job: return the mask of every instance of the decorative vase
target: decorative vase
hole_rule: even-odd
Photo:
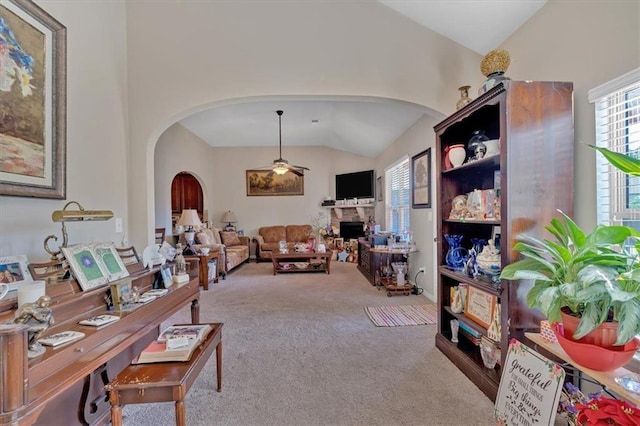
[[[450,321],[450,323],[452,336],[451,341],[453,343],[458,343],[458,340],[459,322],[456,318]]]
[[[466,158],[466,150],[464,144],[456,144],[448,147],[448,159],[451,164],[453,168],[461,166],[464,162]]]
[[[483,158],[487,150],[486,146],[483,142],[490,140],[485,134],[484,130],[477,130],[472,133],[472,135],[467,145],[467,149],[471,155],[470,160],[478,160]]]
[[[460,98],[456,104],[456,110],[458,110],[462,108],[472,102],[472,100],[469,96],[469,90],[471,86],[467,85],[457,88],[460,92]]]
[[[445,258],[447,266],[448,266],[454,270],[458,270],[459,271],[463,270],[465,265],[468,258],[468,254],[467,249],[461,247],[461,242],[464,237],[463,235],[445,234],[445,238],[449,246],[449,248]]]

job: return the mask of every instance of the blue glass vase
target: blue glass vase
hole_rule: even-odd
[[[459,271],[463,270],[466,262],[468,258],[468,250],[461,246],[461,243],[464,237],[463,235],[446,234],[444,235],[449,247],[445,257],[445,261],[448,267]]]

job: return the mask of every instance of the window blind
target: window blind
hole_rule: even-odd
[[[385,198],[386,226],[387,230],[397,234],[410,229],[410,166],[409,159],[406,158],[385,171]]]
[[[640,159],[640,68],[598,87],[589,92],[589,101],[595,102],[596,140],[596,145]],[[609,164],[607,160],[601,155],[596,155],[596,162],[597,211],[598,223],[630,226],[640,230],[640,177],[627,175]]]

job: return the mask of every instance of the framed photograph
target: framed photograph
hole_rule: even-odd
[[[497,302],[497,297],[489,293],[472,286],[469,286],[467,290],[467,295],[465,305],[464,315],[487,329],[492,321],[492,316],[494,311],[494,307]]]
[[[22,283],[32,281],[32,278],[28,268],[27,259],[26,255],[17,255],[19,256],[0,257],[0,283],[8,284],[9,288],[9,291],[16,290]]]
[[[134,306],[134,294],[131,279],[125,279],[116,281],[110,284],[110,288],[113,305],[116,311],[122,311],[130,309]]]
[[[66,28],[54,18],[30,0],[3,0],[0,4],[0,16],[4,24],[0,28],[0,36],[6,48],[0,55],[0,63],[4,64],[4,70],[0,76],[0,109],[4,126],[0,124],[0,195],[61,199],[66,199]]]
[[[271,170],[246,170],[246,188],[247,196],[283,196],[304,195],[304,176],[299,176],[289,171],[282,175],[277,174]]]
[[[501,244],[500,245],[501,237],[501,227],[499,226],[494,226],[492,230],[492,234],[491,238],[492,238],[494,242],[494,246],[499,250],[500,250]]]
[[[168,288],[173,284],[171,268],[169,264],[166,263],[161,266],[161,271],[160,269],[161,275],[163,280],[164,288]]]
[[[124,278],[130,275],[124,263],[116,250],[114,243],[110,242],[105,243],[96,243],[92,245],[95,253],[96,258],[108,275],[108,281],[112,281]]]
[[[376,200],[381,202],[384,198],[384,194],[385,190],[384,185],[384,181],[383,176],[378,176],[376,179],[376,193],[377,195]]]
[[[61,249],[70,266],[73,273],[78,283],[82,289],[84,291],[105,285],[109,282],[109,275],[103,268],[96,258],[93,248],[90,244],[79,244],[69,247],[62,247]]]
[[[336,250],[340,250],[344,249],[344,238],[334,238],[334,246]]]
[[[419,153],[412,157],[411,164],[411,180],[412,202],[412,208],[431,208],[431,199],[430,195],[431,191],[431,148],[428,149]]]

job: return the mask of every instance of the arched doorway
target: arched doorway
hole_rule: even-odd
[[[203,221],[203,190],[197,178],[188,172],[179,172],[173,179],[171,186],[171,207],[172,229],[175,229],[176,223],[179,219],[183,209],[196,209],[200,218]]]

